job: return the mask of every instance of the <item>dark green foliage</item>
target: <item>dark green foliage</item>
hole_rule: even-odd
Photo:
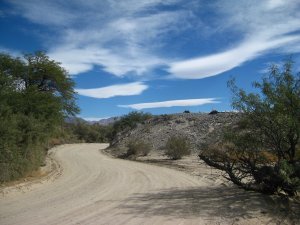
[[[209,114],[212,115],[220,113],[216,110],[212,110]]]
[[[151,150],[151,148],[150,144],[143,142],[145,141],[139,140],[130,140],[128,144],[127,145],[127,151],[125,155],[126,158],[131,157],[143,156],[147,156]]]
[[[19,58],[14,58],[6,54],[0,54],[0,139],[0,182],[11,180],[22,176],[39,167],[43,162],[47,145],[50,139],[55,136],[56,131],[61,125],[66,115],[72,115],[78,112],[78,108],[75,104],[74,93],[73,89],[74,83],[68,76],[65,70],[57,63],[51,60],[42,51],[32,55],[26,55],[23,59]]]
[[[106,126],[100,125],[96,123],[94,124],[90,124],[84,121],[77,120],[77,121],[70,123],[66,123],[64,127],[66,132],[70,134],[75,138],[75,140],[82,142],[93,143],[101,143],[108,142],[111,130],[111,126]]]
[[[144,123],[144,122],[152,117],[152,115],[147,113],[140,112],[134,111],[136,112],[130,112],[129,114],[122,116],[119,120],[114,123],[112,129],[110,137],[111,141],[115,137],[117,133],[125,131],[127,131],[134,128],[139,124]]]
[[[182,137],[173,136],[168,139],[168,140],[165,147],[165,154],[170,158],[174,160],[176,160],[180,159],[184,156],[191,154],[190,145],[186,138]]]
[[[222,142],[214,146],[201,153],[200,158],[213,166],[225,171],[231,181],[244,188],[272,194],[274,193],[283,192],[291,196],[296,194],[300,187],[299,164],[299,159],[297,155],[299,151],[300,125],[300,75],[292,75],[292,62],[288,61],[281,72],[276,66],[272,66],[268,77],[264,78],[261,83],[254,83],[254,86],[261,91],[257,94],[252,93],[248,94],[235,86],[234,81],[230,81],[229,85],[234,93],[233,106],[236,110],[243,112],[243,116],[238,126],[227,132]]]

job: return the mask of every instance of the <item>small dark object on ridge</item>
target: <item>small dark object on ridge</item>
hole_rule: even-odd
[[[212,110],[209,114],[212,115],[220,113],[216,110]]]
[[[182,113],[190,113],[190,111],[188,110],[186,110]]]

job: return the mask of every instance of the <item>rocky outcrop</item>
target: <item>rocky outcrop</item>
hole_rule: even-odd
[[[234,126],[241,116],[241,113],[227,112],[222,112],[220,113],[211,114],[203,113],[185,113],[166,115],[154,116],[142,124],[138,124],[136,128],[119,133],[113,141],[111,145],[113,147],[121,150],[126,148],[126,144],[133,139],[139,139],[152,145],[153,150],[162,151],[169,137],[175,135],[184,137],[188,139],[192,147],[193,153],[200,152],[202,144],[209,144],[217,142],[220,138],[225,128],[229,126]]]

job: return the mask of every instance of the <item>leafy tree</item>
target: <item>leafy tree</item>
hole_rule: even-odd
[[[292,70],[292,61],[287,61],[284,65],[282,72],[276,65],[271,67],[269,76],[264,78],[261,82],[255,82],[254,87],[258,88],[261,92],[247,94],[245,91],[236,87],[234,80],[229,81],[229,86],[233,93],[233,108],[243,113],[242,118],[238,125],[225,134],[222,142],[208,148],[199,155],[208,164],[226,172],[228,179],[243,188],[273,194],[281,191],[291,196],[295,195],[300,186],[300,165],[297,156],[300,150],[299,146],[300,126],[300,74],[293,75]]]
[[[65,126],[67,132],[71,133],[75,136],[78,141],[90,143],[94,143],[99,142],[99,143],[108,142],[108,136],[110,131],[110,127],[101,125],[99,124],[90,124],[84,121],[80,120],[76,120],[71,123],[66,123]]]
[[[34,54],[28,54],[21,58],[17,57],[15,58],[7,54],[0,53],[0,148],[0,181],[5,181],[17,178],[39,167],[44,158],[46,144],[53,136],[55,132],[62,124],[66,116],[76,114],[79,110],[75,103],[74,92],[73,87],[74,83],[60,64],[48,58],[44,52],[38,52]]]
[[[128,114],[123,116],[117,121],[113,124],[113,127],[111,133],[111,141],[117,134],[117,133],[125,131],[131,129],[135,128],[139,123],[144,123],[144,122],[152,117],[151,114],[147,113],[140,112],[134,111],[135,112],[131,112]]]

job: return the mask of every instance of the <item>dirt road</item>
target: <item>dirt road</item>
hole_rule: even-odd
[[[98,151],[108,146],[104,144],[76,144],[62,146],[53,150],[53,157],[58,161],[62,168],[61,175],[54,180],[46,180],[39,184],[35,184],[26,191],[10,191],[0,197],[0,225],[18,224],[22,225],[43,224],[47,225],[58,224],[110,224],[114,225],[123,224],[230,224],[235,223],[239,224],[260,223],[265,222],[263,217],[258,220],[255,214],[260,208],[257,202],[249,206],[246,195],[227,188],[215,187],[207,180],[190,176],[184,173],[166,168],[118,159],[113,159]],[[234,201],[238,197],[242,200]],[[251,213],[247,208],[252,208]]]

